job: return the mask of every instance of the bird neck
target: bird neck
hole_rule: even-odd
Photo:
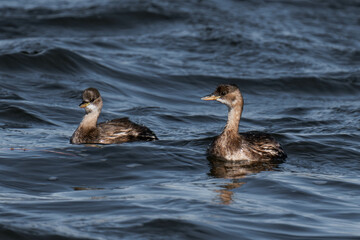
[[[97,121],[100,114],[100,110],[95,110],[91,112],[86,114],[85,115],[82,120],[79,126],[79,128],[85,130],[89,130],[95,128],[96,128]]]
[[[230,107],[229,107],[227,124],[226,125],[223,132],[234,134],[236,134],[237,136],[239,129],[239,124],[242,112],[243,107],[242,104],[240,104]]]

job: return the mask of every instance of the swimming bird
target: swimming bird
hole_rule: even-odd
[[[80,124],[73,134],[70,140],[70,143],[75,144],[111,144],[128,142],[133,141],[148,141],[159,140],[156,136],[149,128],[133,123],[127,118],[116,119],[96,124],[101,111],[103,104],[101,96],[98,90],[94,88],[88,88],[83,91],[82,96],[83,102],[78,106],[85,109],[85,114]]]
[[[228,108],[228,120],[221,134],[214,139],[207,152],[210,157],[220,158],[225,160],[244,161],[250,162],[259,161],[280,160],[284,160],[287,156],[280,144],[276,141],[274,137],[269,134],[255,131],[242,133],[238,133],[240,119],[243,109],[244,101],[241,93],[239,89],[236,85],[232,84],[230,85],[219,85],[213,93],[208,96],[202,98],[202,100],[215,100],[226,105]]]

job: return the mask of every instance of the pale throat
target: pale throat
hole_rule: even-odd
[[[242,112],[242,108],[241,104],[234,104],[234,106],[233,107],[229,107],[227,124],[226,125],[224,129],[224,132],[230,132],[236,134],[238,134],[239,126],[239,124]]]
[[[85,115],[82,120],[79,127],[85,129],[97,128],[96,127],[97,121],[100,114],[100,110],[91,104],[86,108],[90,108],[92,111],[86,114]]]

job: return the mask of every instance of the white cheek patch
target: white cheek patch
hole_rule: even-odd
[[[87,110],[94,111],[98,109],[94,104],[90,103],[86,108]]]
[[[221,98],[219,98],[217,99],[215,100],[221,103],[226,104],[227,104],[227,101]]]

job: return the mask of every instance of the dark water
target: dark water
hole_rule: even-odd
[[[143,1],[1,0],[0,5],[0,210],[0,239],[295,239],[360,239],[360,121],[360,1],[232,1],[228,0],[196,1]],[[201,101],[200,97],[212,92],[218,83],[236,83],[242,91],[246,101],[240,131],[258,130],[273,133],[283,145],[288,155],[287,162],[276,166],[241,169],[236,165],[210,162],[206,157],[205,151],[213,136],[219,134],[226,121],[226,107],[221,104]],[[152,129],[161,140],[155,142],[141,142],[95,147],[69,145],[69,138],[84,114],[78,107],[81,91],[89,86],[99,88],[105,102],[101,120],[127,117]]]

